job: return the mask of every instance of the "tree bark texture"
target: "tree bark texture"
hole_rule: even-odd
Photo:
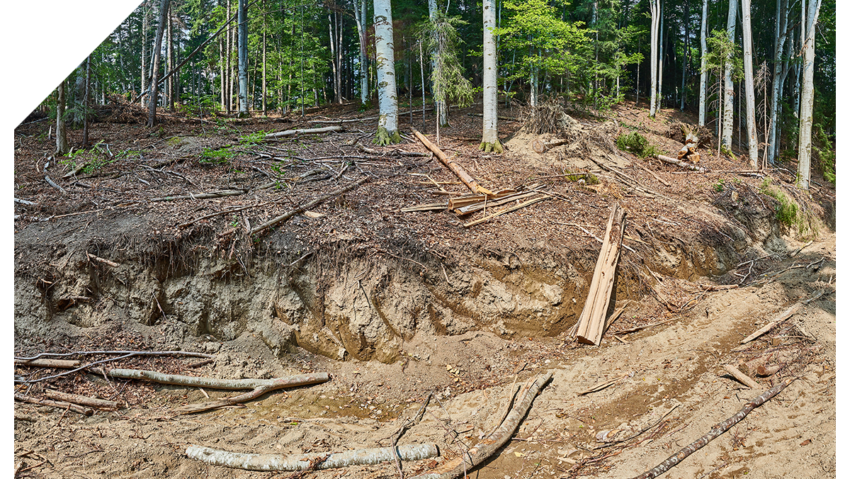
[[[66,96],[66,82],[64,79],[60,84],[57,91],[57,109],[56,118],[57,122],[56,137],[56,155],[63,156],[67,154],[69,150],[69,146],[67,140],[65,116]]]
[[[376,143],[383,145],[393,143],[398,143],[400,139],[397,126],[398,116],[395,64],[391,0],[374,0],[374,19],[377,71],[378,75],[377,82],[379,101],[379,122]]]
[[[161,0],[160,8],[159,23],[158,23],[152,62],[151,92],[149,100],[148,127],[153,127],[156,122],[156,111],[158,91],[158,81],[159,67],[164,29],[167,14],[170,2],[170,0]]]
[[[734,85],[732,77],[732,64],[731,60],[727,61],[724,73],[724,90],[723,119],[721,143],[724,147],[731,148],[734,116]],[[730,0],[727,21],[727,33],[729,41],[734,43],[737,17],[738,0]]]
[[[248,65],[248,52],[247,13],[247,0],[238,0],[238,92],[238,100],[239,116],[248,116],[248,75],[247,71]]]
[[[659,17],[659,0],[650,0],[651,22],[651,27],[650,66],[651,70],[650,91],[650,117],[655,117],[657,106],[658,56],[658,43]]]
[[[483,110],[484,116],[482,142],[479,148],[487,152],[494,151],[500,154],[503,150],[498,137],[498,118],[497,114],[498,102],[498,88],[497,84],[498,62],[494,36],[492,32],[495,27],[495,0],[484,0],[483,9]]]
[[[708,0],[703,0],[701,30],[701,63],[699,113],[699,126],[705,126],[706,116],[706,101],[707,77],[708,73],[705,69],[706,65],[707,43],[706,38],[706,30],[708,11]]]
[[[753,73],[753,50],[751,30],[751,0],[742,0],[742,11],[744,58],[746,106],[748,141],[748,152],[750,166],[755,170],[758,166],[758,138],[756,126],[755,109],[755,99]]]
[[[811,162],[813,111],[814,91],[813,82],[815,51],[815,29],[822,0],[810,0],[808,11],[804,23],[805,27],[805,35],[802,90],[801,97],[798,154],[797,186],[802,189],[809,190]]]

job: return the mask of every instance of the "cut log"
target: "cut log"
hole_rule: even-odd
[[[489,435],[488,439],[483,440],[459,457],[445,462],[429,472],[415,477],[414,479],[454,479],[462,476],[471,469],[481,464],[509,441],[518,427],[523,417],[527,415],[533,401],[543,387],[552,377],[551,372],[536,377],[524,385],[518,396],[520,398],[505,419],[494,432]]]
[[[337,196],[353,189],[368,181],[369,177],[367,176],[356,182],[322,196],[288,212],[284,214],[272,219],[265,223],[253,228],[250,232],[251,235],[255,234],[279,223],[284,221],[329,199]]]
[[[40,405],[48,406],[64,410],[70,410],[90,417],[93,413],[92,409],[66,402],[48,400],[46,399],[39,399],[16,393],[14,396],[15,400]]]
[[[65,360],[43,359],[36,359],[28,361],[15,359],[15,365],[24,366],[49,368],[66,369],[72,369],[80,366],[81,362],[78,360]]]
[[[477,181],[473,178],[458,164],[453,160],[448,158],[442,150],[428,140],[424,135],[412,127],[411,129],[415,136],[447,167],[474,193],[477,193],[490,196],[494,196],[494,193],[479,185]]]
[[[264,139],[269,139],[306,134],[318,134],[338,131],[342,131],[342,126],[338,125],[311,129],[294,129],[273,133],[266,134]]]
[[[401,460],[408,461],[415,461],[436,457],[439,453],[437,446],[433,444],[399,446],[395,448],[382,448],[362,449],[330,454],[322,453],[314,453],[286,456],[271,454],[250,454],[230,452],[194,445],[188,447],[186,453],[188,457],[212,465],[257,471],[304,471],[314,469],[328,469],[362,465],[373,465],[391,461],[396,453]]]
[[[76,404],[93,407],[100,408],[116,409],[120,406],[118,402],[94,398],[47,389],[44,394],[49,398]]]
[[[695,166],[680,160],[662,155],[657,155],[657,158],[662,161],[671,164],[684,168],[702,173],[706,173],[710,171],[706,168]]]
[[[626,212],[621,208],[619,204],[615,204],[609,218],[601,249],[591,282],[587,299],[577,325],[574,336],[582,343],[599,345],[605,328],[605,319],[612,291],[624,233]]]
[[[740,344],[744,344],[753,340],[770,331],[778,325],[792,316],[800,309],[801,305],[797,303],[785,311],[766,325],[742,340]]]
[[[731,365],[725,365],[724,369],[737,380],[750,388],[754,389],[758,389],[760,386],[760,384],[739,370],[735,367]]]
[[[795,378],[788,378],[778,384],[746,404],[736,414],[724,421],[714,426],[710,432],[700,438],[679,451],[654,468],[632,479],[653,479],[663,474],[692,454],[706,445],[713,440],[721,435],[746,417],[751,411],[760,406],[775,396],[791,383]]]

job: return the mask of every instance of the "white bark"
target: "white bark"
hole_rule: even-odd
[[[391,0],[374,0],[374,18],[375,32],[378,91],[380,116],[379,121],[379,129],[384,128],[388,135],[392,136],[397,133],[397,119],[398,115],[396,85],[394,66],[394,52],[393,31],[391,7]]]
[[[662,84],[663,86],[664,54],[664,5],[663,0],[660,0],[659,5],[658,49],[658,72],[657,85],[658,93],[656,107],[656,113],[663,107],[663,91]]]
[[[707,73],[705,69],[707,49],[706,34],[706,28],[708,12],[708,0],[703,0],[701,30],[701,65],[700,86],[699,109],[699,126],[704,126],[706,117],[706,99],[707,77]]]
[[[69,150],[66,133],[66,126],[64,116],[66,101],[66,93],[65,80],[63,79],[58,88],[57,93],[57,109],[56,118],[57,122],[56,135],[56,155],[63,156],[67,154]]]
[[[814,98],[813,83],[815,48],[815,30],[822,0],[810,0],[806,17],[804,22],[806,37],[804,48],[803,77],[801,99],[798,156],[797,186],[803,189],[809,189],[810,176],[812,137],[811,133],[812,127],[813,102]]]
[[[787,36],[786,32],[788,19],[787,12],[788,0],[777,0],[776,37],[776,44],[774,62],[774,72],[772,88],[771,113],[770,120],[770,129],[768,141],[768,159],[772,165],[774,162],[778,151],[777,138],[777,127],[779,100],[781,96],[782,86],[788,69],[783,62],[784,47],[786,42]]]
[[[495,13],[494,0],[484,0],[483,7],[483,101],[483,115],[484,113],[482,144],[498,145],[497,114],[497,67],[497,54],[494,36],[492,32],[495,25]]]
[[[170,0],[162,0],[160,7],[159,23],[158,23],[154,49],[152,58],[151,92],[149,96],[149,100],[148,127],[154,127],[156,120],[156,109],[158,97],[158,91],[160,54],[162,46],[162,42],[166,17],[169,8]]]
[[[360,0],[359,10],[356,2],[354,5],[354,10],[355,18],[358,34],[360,50],[359,69],[361,88],[361,103],[365,104],[368,99],[368,74],[366,48],[366,36],[365,32],[366,10],[366,0]]]
[[[654,117],[656,113],[658,68],[658,33],[659,27],[658,23],[659,9],[659,0],[650,0],[651,22],[651,42],[650,55],[651,73],[650,96],[650,117]]]
[[[302,471],[311,469],[311,463],[317,463],[315,469],[325,469],[338,468],[359,465],[373,465],[385,462],[394,461],[394,455],[405,461],[415,461],[435,457],[439,454],[436,445],[429,444],[399,446],[392,448],[380,448],[353,450],[340,453],[329,454],[313,453],[288,456],[273,454],[249,454],[224,451],[201,446],[192,445],[188,447],[186,453],[189,458],[201,461],[213,465],[257,471]]]
[[[751,0],[742,0],[742,11],[744,58],[746,106],[748,138],[748,151],[750,166],[755,169],[758,167],[758,138],[756,126],[755,111],[755,98],[753,77],[752,52],[753,48],[751,34]]]
[[[724,110],[722,130],[721,144],[729,148],[732,146],[732,139],[734,115],[734,84],[732,78],[732,62],[727,62],[724,74]],[[729,41],[734,43],[736,26],[738,4],[737,0],[730,0],[727,21],[727,33]]]

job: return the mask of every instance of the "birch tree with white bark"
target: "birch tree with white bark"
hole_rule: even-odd
[[[502,153],[503,149],[499,141],[497,125],[498,121],[497,97],[498,91],[497,83],[498,65],[497,52],[493,30],[496,25],[496,21],[494,0],[484,0],[483,7],[483,129],[482,143],[479,148],[487,153],[492,152]]]
[[[724,74],[723,105],[723,120],[721,130],[721,144],[727,148],[731,148],[732,141],[734,114],[734,82],[732,78],[732,64],[730,55],[730,61],[727,62]],[[730,0],[727,21],[727,35],[730,42],[734,43],[735,39],[735,32],[737,24],[737,16],[738,4],[737,0]]]
[[[699,126],[705,126],[706,114],[706,93],[707,83],[706,58],[707,51],[706,32],[708,9],[708,0],[703,0],[701,27],[701,65],[699,107]]]
[[[660,0],[650,0],[651,26],[651,31],[650,35],[651,39],[650,54],[651,75],[650,96],[650,109],[649,116],[654,118],[657,111],[658,74],[658,42],[659,26]]]
[[[768,160],[772,165],[774,162],[778,151],[777,138],[777,127],[779,103],[781,96],[783,85],[789,69],[783,59],[785,44],[788,38],[787,31],[788,17],[787,13],[788,5],[788,0],[776,0],[776,37],[774,59],[774,74],[772,90],[769,139],[767,139],[768,145]]]
[[[755,99],[753,73],[753,49],[751,33],[751,0],[742,0],[742,18],[743,38],[744,60],[746,103],[747,126],[748,134],[748,153],[750,166],[755,169],[758,167],[758,136],[756,127],[755,108]]]
[[[56,129],[56,156],[63,156],[67,154],[69,150],[66,131],[65,113],[66,99],[66,81],[63,79],[57,90],[57,101],[56,118],[57,122]]]
[[[797,187],[809,190],[811,161],[814,89],[813,85],[815,50],[815,30],[822,0],[809,0],[808,9],[801,23],[804,27],[805,37],[803,63],[803,74],[800,110],[800,119],[798,153]],[[803,6],[807,5],[803,0]]]
[[[376,51],[377,75],[377,87],[379,99],[379,117],[378,130],[374,142],[379,145],[386,145],[401,142],[397,127],[398,111],[396,81],[394,63],[394,48],[391,6],[391,0],[374,0],[374,20]]]

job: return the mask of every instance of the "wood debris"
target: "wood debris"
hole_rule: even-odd
[[[768,332],[795,314],[801,307],[800,302],[785,311],[766,325],[742,340],[740,344],[744,344],[753,340]]]
[[[609,304],[624,234],[626,212],[616,203],[611,212],[605,234],[603,239],[603,243],[591,283],[587,299],[573,336],[581,342],[590,344],[599,345],[605,326],[605,315]]]
[[[484,195],[493,196],[494,193],[483,187],[457,163],[453,160],[448,158],[442,150],[432,143],[421,133],[418,130],[411,128],[414,134],[423,144],[427,148],[432,151],[437,158],[448,168],[474,193],[479,193]]]
[[[269,139],[278,138],[306,134],[316,134],[339,131],[343,130],[342,126],[335,125],[326,127],[310,129],[294,129],[273,133],[266,134],[264,138]]]
[[[671,164],[684,168],[698,172],[703,173],[708,173],[709,169],[693,165],[689,163],[673,158],[662,155],[657,155],[657,158],[662,161]]]

